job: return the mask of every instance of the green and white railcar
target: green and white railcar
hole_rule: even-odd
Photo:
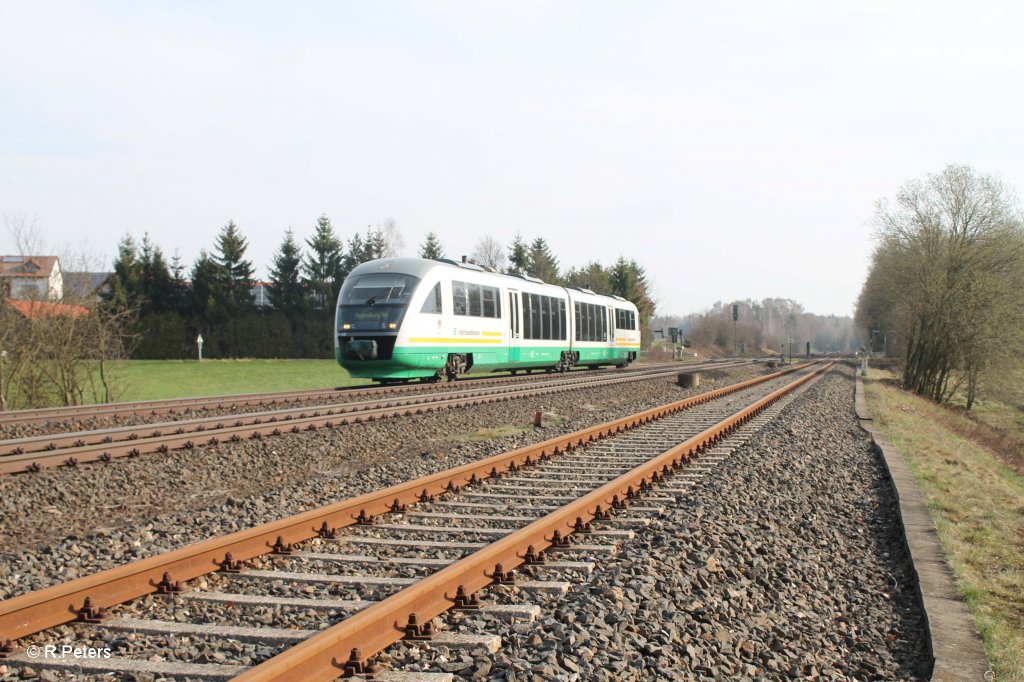
[[[620,297],[600,296],[586,290],[549,285],[530,277],[494,273],[474,264],[406,258],[393,258],[367,262],[355,268],[345,281],[338,298],[335,341],[337,359],[353,376],[388,381],[452,377],[465,373],[531,370],[563,371],[579,364],[595,367],[608,364],[623,366],[635,359],[641,345],[636,306]]]

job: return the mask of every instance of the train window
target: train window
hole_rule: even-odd
[[[531,295],[532,303],[530,314],[532,330],[532,334],[531,338],[538,339],[542,338],[543,329],[541,319],[541,297],[537,295]]]
[[[616,328],[626,330],[636,330],[635,312],[628,310],[616,308]]]
[[[523,338],[532,338],[532,324],[530,318],[530,312],[532,304],[531,294],[523,293],[522,296],[522,320]]]
[[[340,304],[345,305],[407,305],[414,289],[419,280],[414,277],[399,274],[381,273],[375,273],[360,276],[347,278],[342,288]]]
[[[453,310],[456,315],[495,318],[501,318],[500,290],[495,287],[490,287],[472,283],[453,281]]]
[[[479,284],[466,284],[468,296],[468,316],[481,316],[481,294]]]
[[[558,305],[558,328],[557,339],[562,340],[566,340],[566,301],[559,298]]]
[[[539,338],[547,340],[547,339],[551,339],[550,316],[550,297],[544,296],[540,296],[540,315],[541,329]]]
[[[494,287],[482,286],[482,313],[484,317],[497,318],[501,317],[500,308],[499,290]]]
[[[420,311],[422,313],[439,314],[443,313],[441,287],[440,282],[438,282],[427,296]]]
[[[452,282],[453,296],[453,310],[454,314],[463,316],[468,314],[468,306],[467,287],[466,283],[454,281]]]
[[[600,342],[607,341],[609,324],[606,309],[602,306],[584,303],[575,303],[576,321],[576,332],[575,337],[577,341]]]

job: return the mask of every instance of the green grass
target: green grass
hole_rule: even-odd
[[[876,425],[898,446],[925,495],[941,541],[949,557],[961,591],[978,626],[997,679],[1024,682],[1024,477],[982,442],[968,437],[975,432],[970,419],[961,413],[940,406],[896,388],[888,380],[893,375],[873,369],[865,383],[866,397]]]
[[[354,379],[333,360],[250,360],[163,361],[151,360],[135,360],[118,363],[116,368],[117,384],[121,389],[116,399],[123,401],[146,400],[323,388],[372,383],[368,380]]]

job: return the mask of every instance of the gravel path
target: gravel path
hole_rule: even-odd
[[[474,615],[452,615],[457,630],[500,632],[505,645],[494,658],[407,645],[388,656],[396,665],[455,672],[463,678],[500,680],[610,680],[769,679],[922,679],[925,633],[901,538],[895,504],[884,469],[854,417],[852,373],[846,369],[819,381],[783,411],[782,415],[735,453],[603,567],[563,598],[545,604],[540,624],[505,625]]]
[[[701,387],[684,391],[671,380],[658,379],[578,392],[536,397],[267,439],[123,460],[73,469],[45,470],[37,474],[0,477],[0,598],[6,598],[214,536],[279,518],[609,420],[772,371],[759,366],[704,374]],[[537,409],[546,412],[546,429],[515,436],[482,440],[453,440],[452,436],[469,436],[479,429],[498,428],[513,424],[530,424]]]

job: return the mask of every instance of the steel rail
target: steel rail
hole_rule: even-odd
[[[70,419],[97,418],[107,419],[116,416],[154,416],[162,414],[176,414],[180,410],[222,409],[297,402],[339,397],[433,392],[451,386],[451,384],[424,384],[382,385],[363,385],[324,389],[316,389],[214,396],[136,401],[9,411],[0,411],[0,426],[42,423]],[[522,375],[518,376],[500,376],[466,377],[456,382],[473,384],[508,383],[538,379],[540,375]],[[643,371],[673,364],[681,369],[734,366],[737,362],[730,359],[723,361],[709,361],[687,365],[668,363],[632,368],[630,372]]]
[[[608,375],[588,375],[572,376],[560,375],[557,379],[539,380],[525,387],[500,385],[496,386],[464,385],[454,389],[426,396],[420,393],[311,406],[291,407],[234,415],[232,427],[291,421],[296,418],[343,415],[377,409],[421,404],[425,401],[475,397],[499,393],[503,390],[518,391],[559,386],[583,385],[612,378],[626,378],[635,379],[656,378],[674,373],[675,369],[662,368],[658,369],[650,368],[637,373]],[[50,451],[88,445],[105,445],[121,441],[134,441],[141,438],[162,436],[164,431],[178,435],[206,432],[210,427],[217,429],[226,428],[224,415],[181,420],[47,434],[0,440],[0,456]]]
[[[559,392],[582,387],[590,388],[669,376],[679,370],[673,369],[648,370],[641,374],[609,375],[564,378],[560,381],[540,382],[525,386],[502,386],[486,389],[469,388],[452,393],[409,397],[415,402],[404,404],[397,398],[383,406],[375,405],[361,410],[350,405],[325,406],[318,408],[296,408],[237,416],[229,426],[223,417],[211,417],[195,420],[67,434],[0,441],[0,448],[8,451],[0,456],[0,475],[26,473],[51,468],[178,450],[281,435],[287,432],[295,433],[397,416],[407,416],[438,410]],[[115,440],[111,434],[125,434],[125,439]],[[197,427],[191,431],[184,428],[190,425]],[[164,434],[163,429],[175,429]]]
[[[158,591],[168,582],[187,580],[219,570],[232,561],[242,561],[273,552],[275,547],[284,547],[358,522],[361,516],[376,516],[486,478],[499,475],[626,430],[649,423],[654,420],[766,382],[805,368],[805,364],[722,388],[501,454],[249,529],[210,539],[169,552],[5,600],[0,603],[0,640],[15,640],[78,618],[87,598],[94,607],[109,607]]]
[[[628,498],[633,499],[638,489],[674,469],[718,442],[785,395],[832,367],[831,363],[798,379],[745,407],[732,415],[595,490],[432,574],[237,676],[235,682],[280,682],[299,679],[310,681],[335,679],[343,673],[346,663],[363,666],[368,658],[404,637],[407,623],[426,623],[455,605],[455,595],[460,592],[467,597],[494,583],[498,564],[505,573],[524,563],[524,554],[531,545],[537,554],[554,545],[556,534],[564,538],[576,532],[580,518],[585,525],[598,517],[602,509],[606,510]]]

